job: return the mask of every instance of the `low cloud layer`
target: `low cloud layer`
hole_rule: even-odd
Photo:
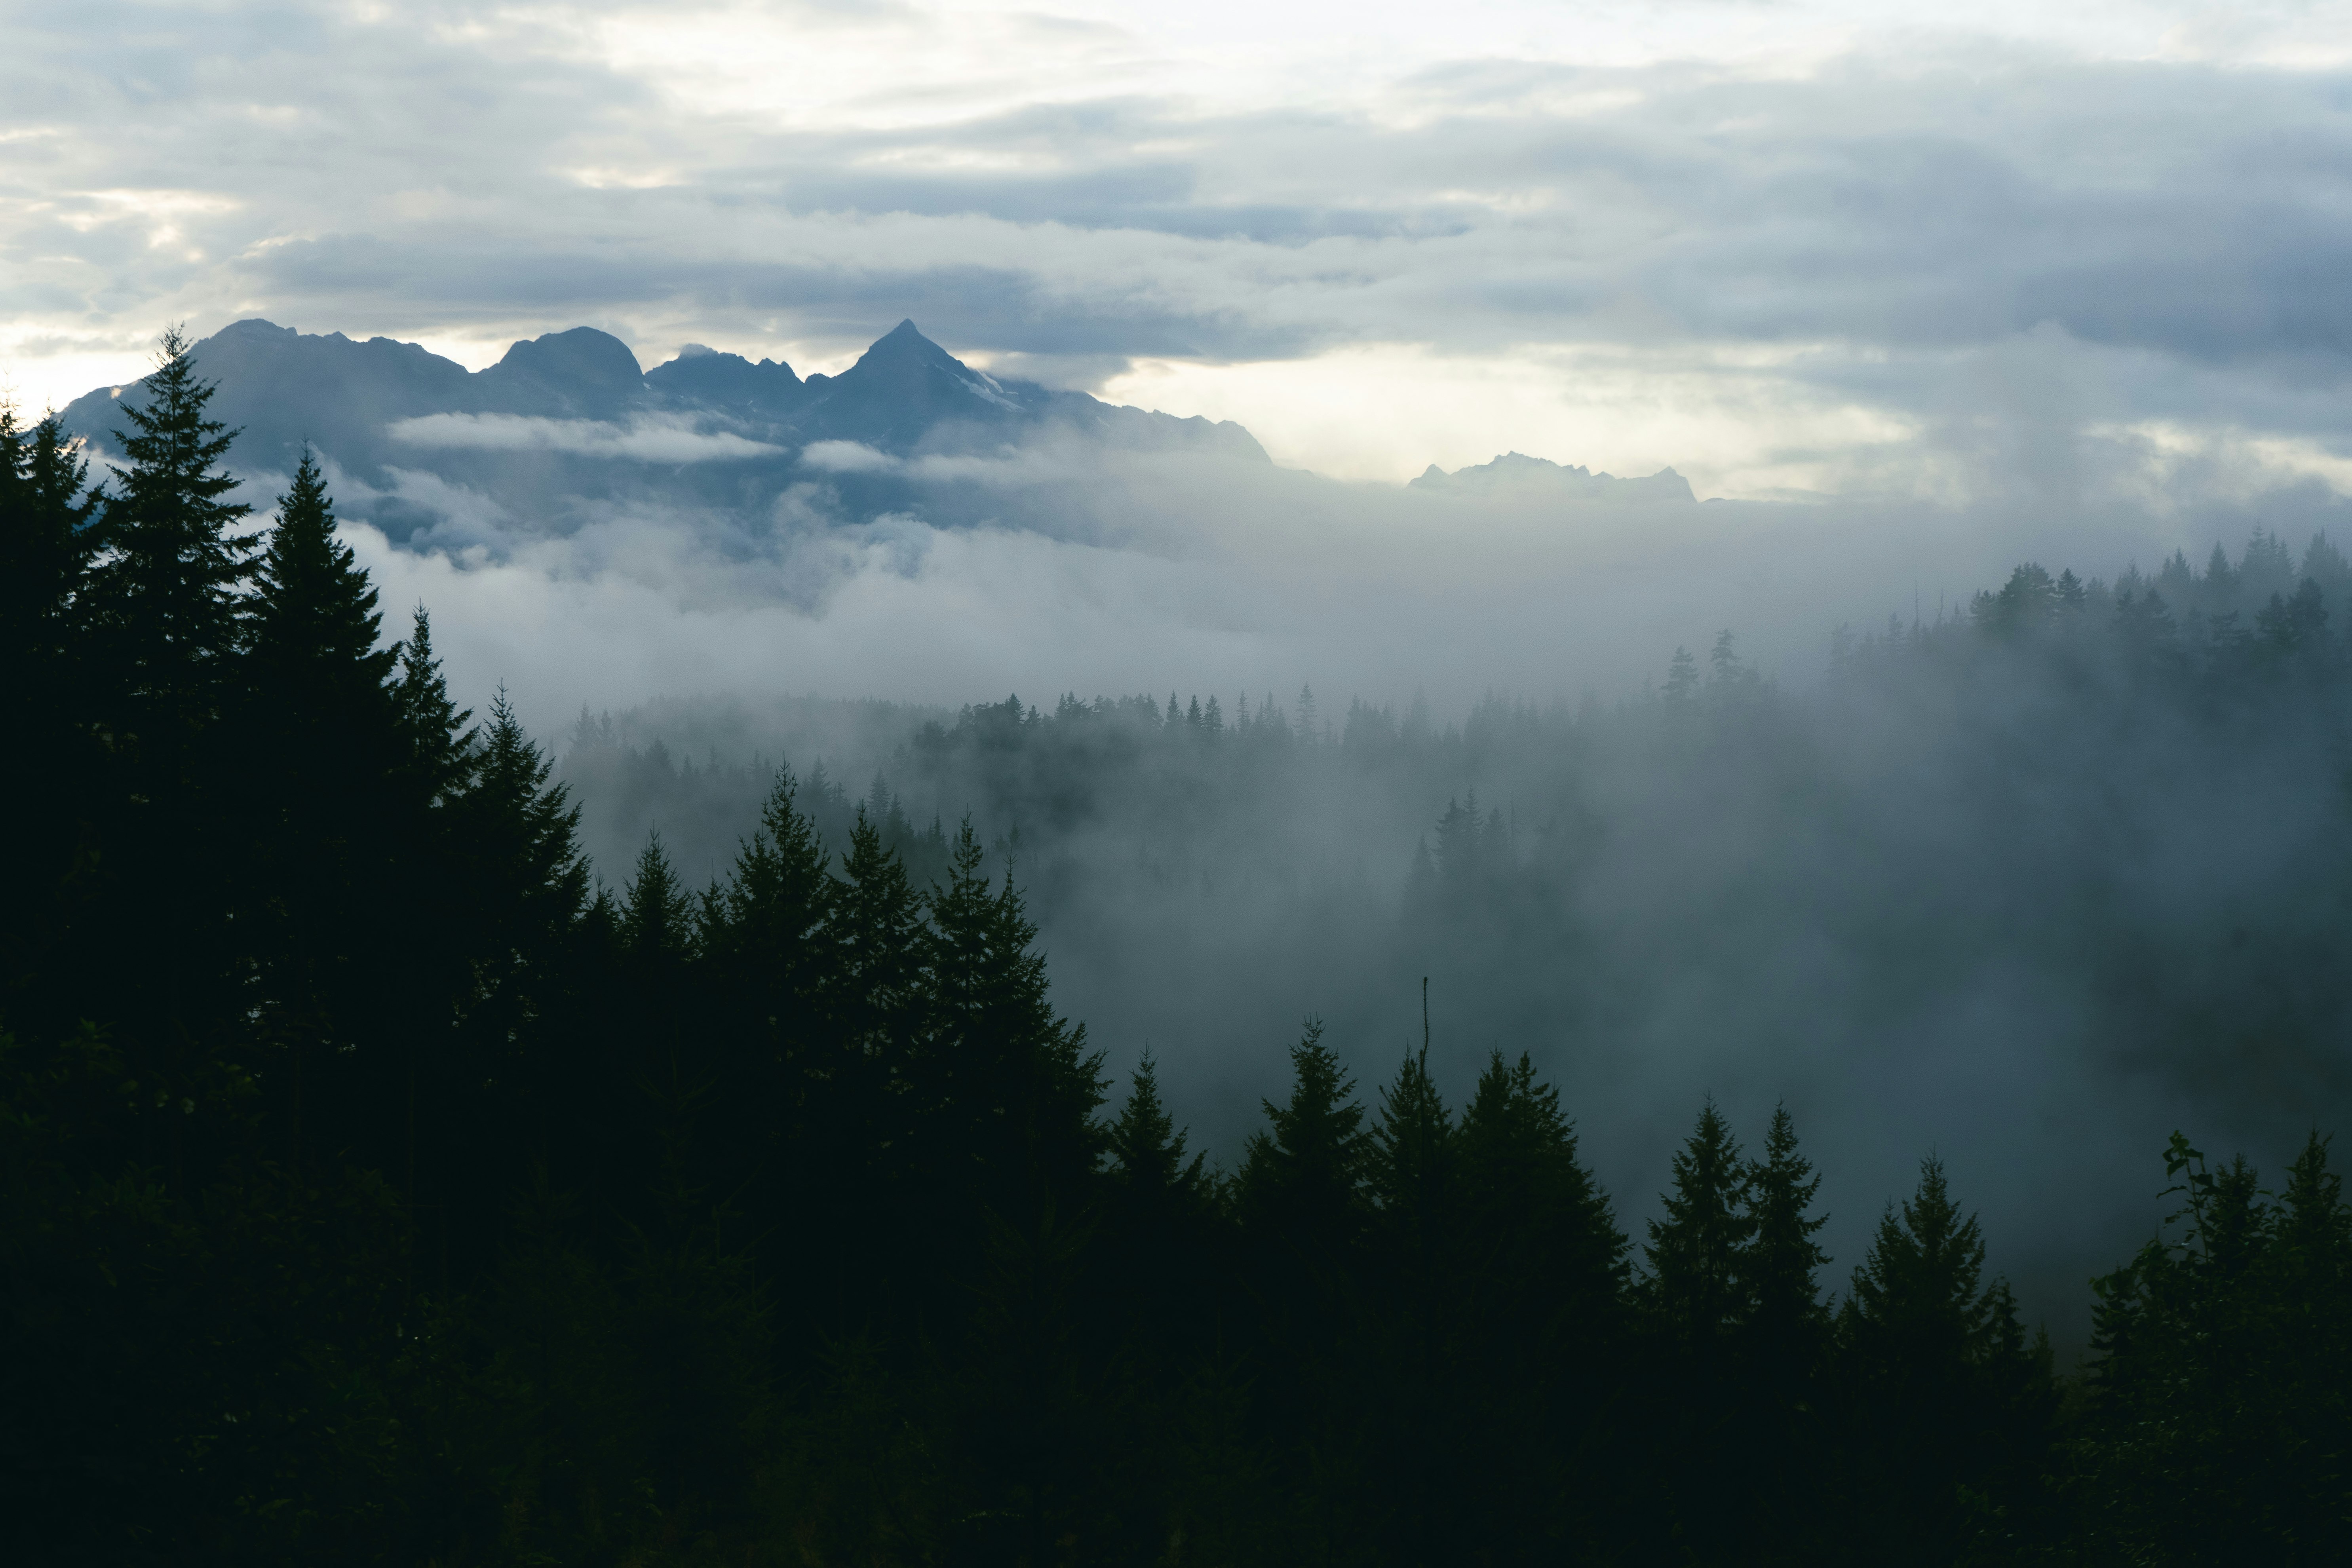
[[[739,460],[781,455],[781,448],[725,431],[698,431],[684,421],[643,418],[623,425],[584,420],[564,420],[496,414],[437,414],[393,422],[384,432],[392,441],[415,447],[487,452],[550,452],[657,463],[684,463]]]
[[[477,701],[502,679],[542,731],[578,710],[705,690],[806,691],[957,704],[1016,692],[1043,702],[1062,692],[1294,692],[1303,680],[1332,698],[1406,703],[1421,692],[1443,712],[1461,712],[1488,690],[1573,702],[1589,689],[1610,700],[1661,678],[1676,646],[1703,651],[1724,628],[1776,679],[1808,685],[1823,667],[1832,630],[1949,611],[2023,559],[2105,577],[2268,526],[2300,543],[2315,531],[2352,538],[2352,513],[2330,489],[2226,468],[2208,489],[2186,457],[2160,509],[2110,487],[2088,503],[1949,507],[1909,500],[1614,503],[1562,485],[1433,490],[1339,481],[1192,453],[1137,454],[1051,437],[989,454],[894,458],[842,442],[829,467],[844,484],[884,468],[912,487],[908,510],[863,512],[817,468],[760,517],[590,496],[568,500],[581,524],[560,535],[516,520],[483,491],[402,470],[400,500],[436,518],[402,547],[362,527],[354,535],[392,605],[428,603],[460,686]]]

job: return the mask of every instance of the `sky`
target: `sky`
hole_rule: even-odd
[[[31,407],[139,374],[167,321],[202,335],[239,318],[415,341],[479,368],[517,338],[584,323],[615,332],[651,365],[690,341],[834,370],[903,316],[970,362],[1142,405],[1242,421],[1282,464],[1374,482],[1518,450],[1628,474],[1676,466],[1705,497],[1880,496],[1964,506],[2017,491],[2094,501],[2196,484],[2246,494],[2300,479],[2352,490],[2340,405],[2352,328],[2343,281],[2352,252],[2352,6],[2332,5],[1389,4],[680,5],[95,4],[16,9],[0,68],[0,379]]]

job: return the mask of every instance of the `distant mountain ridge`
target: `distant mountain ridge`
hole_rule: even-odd
[[[235,454],[241,467],[290,473],[305,440],[372,483],[384,468],[416,460],[394,426],[441,414],[613,423],[661,415],[722,423],[750,439],[784,450],[820,441],[852,441],[898,456],[929,446],[995,445],[1024,430],[1056,424],[1125,447],[1203,450],[1265,463],[1266,454],[1243,426],[1106,404],[1087,395],[993,377],[962,363],[905,320],[838,376],[798,376],[789,365],[695,346],[647,372],[620,339],[585,326],[516,342],[498,363],[475,374],[414,343],[301,333],[257,318],[236,322],[194,346],[200,374],[219,384],[214,412],[244,433]],[[135,393],[134,383],[93,390],[63,411],[66,426],[114,452],[118,397]]]
[[[1622,478],[1578,466],[1566,466],[1512,451],[1498,456],[1488,463],[1446,472],[1433,463],[1408,484],[1411,489],[1483,494],[1533,493],[1623,503],[1695,503],[1696,498],[1687,480],[1671,467],[1644,477]]]
[[[1171,453],[1275,472],[1265,451],[1241,425],[1141,410],[972,368],[903,321],[839,374],[799,375],[791,365],[694,344],[648,371],[618,337],[584,326],[514,342],[497,363],[477,373],[412,342],[308,334],[255,318],[225,328],[193,346],[198,374],[217,385],[211,413],[240,434],[226,460],[230,472],[272,483],[292,473],[307,443],[326,464],[342,515],[374,525],[394,540],[470,544],[496,535],[565,533],[619,516],[705,517],[740,537],[799,529],[814,519],[855,523],[898,514],[949,528],[1068,517],[1068,498],[1036,488],[1090,469],[1104,453]],[[1449,474],[1433,465],[1411,488],[1533,506],[1690,504],[1691,488],[1674,469],[1630,479],[1512,453]],[[105,455],[120,456],[121,400],[141,395],[133,383],[94,390],[63,410],[64,425]],[[988,477],[992,458],[1041,441],[1058,455],[1011,490]]]

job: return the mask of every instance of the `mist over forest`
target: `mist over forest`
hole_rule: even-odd
[[[2344,1107],[2352,983],[2336,956],[2348,917],[2347,698],[2327,605],[2352,591],[2352,570],[2323,535],[2297,551],[2259,528],[2241,549],[2107,581],[2027,563],[1946,618],[1833,633],[1827,674],[1799,687],[1764,679],[1726,631],[1697,657],[1678,649],[1645,692],[1541,706],[1494,697],[1443,725],[1426,705],[1318,704],[1314,692],[1005,700],[945,710],[812,700],[680,701],[578,719],[558,750],[593,858],[617,882],[654,831],[689,881],[720,875],[782,767],[797,770],[803,806],[837,851],[862,811],[921,881],[944,872],[948,837],[962,819],[1016,862],[1053,963],[1056,997],[1124,1069],[1150,1045],[1172,1108],[1229,1160],[1285,1068],[1265,1043],[1309,1014],[1361,1076],[1375,1078],[1418,1039],[1419,981],[1430,979],[1437,1083],[1464,1094],[1490,1050],[1529,1051],[1566,1094],[1605,1186],[1634,1202],[1661,1184],[1658,1152],[1702,1094],[1755,1126],[1785,1101],[1824,1150],[1832,1254],[1850,1257],[1918,1149],[1938,1149],[1995,1226],[2000,1263],[2070,1346],[2090,1329],[2074,1281],[2151,1222],[2155,1201],[2129,1158],[2182,1123],[2224,1128],[2232,1147],[2287,1149]]]
[[[2352,1214],[2330,1165],[2352,1018],[2352,565],[2327,536],[2338,503],[2307,487],[2168,510],[1700,500],[1674,469],[1627,479],[1516,454],[1381,490],[1274,468],[1247,435],[976,373],[904,323],[837,378],[698,352],[649,372],[602,333],[550,334],[485,371],[245,321],[29,426],[5,420],[6,649],[40,837],[11,866],[0,1076],[10,1140],[9,1321],[45,1353],[8,1373],[10,1485],[58,1562],[188,1542],[223,1560],[975,1562],[1921,1561],[2123,1562],[2151,1542],[2277,1541],[2316,1563],[2337,1545]],[[982,679],[1045,670],[1042,695],[946,700]],[[125,1524],[100,1501],[119,1464],[147,1489]],[[1235,679],[1286,659],[1318,673],[1293,689]],[[2225,1479],[2184,1489],[2181,1468],[2220,1447]],[[1178,684],[1083,689],[1152,667]]]
[[[2329,959],[2345,868],[2344,643],[2352,575],[2326,531],[2352,516],[2317,486],[2252,490],[2188,470],[2165,510],[2094,476],[2125,456],[2086,441],[2071,458],[2078,503],[1700,502],[1677,473],[1622,479],[1517,454],[1399,487],[1348,485],[1276,467],[1239,426],[1171,418],[974,371],[904,321],[835,377],[699,347],[646,371],[619,341],[584,327],[521,342],[481,373],[381,338],[362,343],[246,321],[194,345],[262,494],[315,442],[347,531],[394,601],[428,601],[460,690],[502,690],[559,760],[596,875],[617,892],[654,830],[688,883],[721,879],[782,768],[835,855],[862,807],[924,886],[962,819],[1021,869],[1063,1007],[1124,1072],[1150,1047],[1179,1119],[1229,1163],[1287,1069],[1275,1044],[1312,1016],[1355,1071],[1378,1078],[1418,1035],[1420,981],[1429,979],[1436,1080],[1464,1093],[1490,1050],[1528,1051],[1567,1093],[1604,1185],[1646,1214],[1675,1130],[1705,1094],[1752,1128],[1784,1100],[1826,1146],[1832,1255],[1851,1258],[1922,1150],[1938,1150],[1995,1224],[1999,1261],[2071,1353],[2091,1328],[2078,1282],[2158,1214],[2130,1158],[2189,1121],[2276,1153],[2343,1105],[2347,988]],[[104,451],[128,387],[98,389],[61,416]]]
[[[8,1568],[2338,1568],[2352,1557],[2352,6],[1604,0],[1265,5],[1261,0],[562,0],[180,5],[14,7],[0,38],[0,1518]]]

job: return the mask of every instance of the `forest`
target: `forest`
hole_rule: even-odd
[[[2340,957],[2352,918],[2352,685],[2344,679],[2352,572],[2324,533],[2293,547],[2256,521],[2221,547],[2089,575],[2025,562],[1977,595],[1853,633],[1823,624],[1820,666],[1783,675],[1720,629],[1660,649],[1651,689],[1534,700],[1499,694],[1447,715],[1405,691],[1364,700],[1344,689],[1003,698],[955,709],[804,698],[680,698],[549,725],[590,859],[617,886],[653,835],[697,888],[722,875],[788,758],[801,810],[838,851],[862,808],[920,886],[944,869],[949,837],[967,816],[999,869],[1014,861],[1065,1012],[1087,1020],[1117,1083],[1155,1047],[1163,1099],[1215,1161],[1235,1163],[1288,1071],[1266,1044],[1314,1014],[1355,1077],[1378,1082],[1419,1037],[1420,980],[1429,979],[1432,1077],[1451,1100],[1467,1099],[1493,1049],[1527,1054],[1579,1113],[1583,1156],[1637,1231],[1666,1176],[1664,1152],[1709,1094],[1751,1140],[1785,1101],[1823,1172],[1824,1247],[1852,1266],[1881,1205],[1930,1147],[1953,1159],[2027,1312],[2071,1359],[2093,1331],[2084,1279],[2141,1240],[2160,1211],[2139,1165],[2179,1126],[2276,1163],[2352,1110],[2352,971]]]
[[[0,895],[1,1481],[16,1561],[37,1563],[2339,1563],[2352,1555],[2352,1221],[2324,1126],[2270,1172],[2178,1131],[2128,1173],[2171,1217],[2092,1281],[2088,1352],[2062,1359],[1997,1271],[1975,1205],[1927,1149],[1851,1268],[1832,1272],[1802,1119],[1785,1106],[1747,1143],[1715,1101],[1693,1098],[1653,1218],[1596,1176],[1578,1103],[1523,1050],[1492,1045],[1449,1102],[1427,994],[1563,942],[1592,1028],[1638,1009],[1591,911],[1558,890],[1605,887],[1660,778],[1684,837],[1769,803],[1781,858],[1750,864],[1749,900],[1844,923],[1898,996],[1919,995],[1920,955],[2035,926],[2155,1070],[2330,1087],[2342,1070],[2346,644],[2328,621],[2341,560],[2263,541],[2242,563],[2094,584],[2029,564],[1959,614],[1842,644],[1826,712],[1937,711],[1974,772],[1869,724],[1819,729],[1722,641],[1636,700],[1577,713],[1494,705],[1456,731],[1363,706],[1326,726],[1284,704],[1010,703],[917,726],[866,800],[769,763],[723,863],[689,878],[652,835],[617,888],[594,874],[578,798],[502,693],[479,715],[453,701],[420,608],[394,641],[307,458],[263,531],[229,496],[232,438],[175,336],[100,485],[56,420],[0,425],[0,622],[14,833]],[[1342,1006],[1262,1043],[1274,1083],[1232,1158],[1214,1163],[1177,1122],[1148,1053],[1123,1074],[1055,998],[1030,899],[1067,901],[1123,792],[1166,831],[1129,855],[1173,890],[1270,856],[1210,789],[1331,769],[1427,820],[1392,856],[1388,956],[1446,953],[1380,997],[1381,1045]],[[2116,781],[2152,771],[2203,812],[2213,779],[2263,780],[2197,847],[2189,897],[2150,906],[2179,863],[2058,851],[2084,832],[2146,827]],[[1912,908],[1871,879],[1907,878],[1979,811],[2009,835],[1977,898]],[[1568,795],[1470,798],[1471,775],[1507,779],[1565,758]],[[1620,901],[1640,942],[1685,941],[1667,902]],[[1874,807],[1892,788],[1949,792],[1950,810],[1891,822]],[[1802,887],[1787,868],[1845,853],[1854,863]]]

